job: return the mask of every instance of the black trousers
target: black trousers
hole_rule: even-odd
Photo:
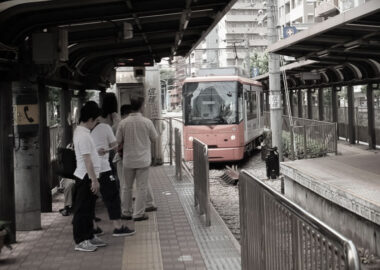
[[[93,220],[95,208],[95,200],[96,196],[92,193],[91,188],[91,181],[87,174],[83,179],[75,178],[75,191],[73,196],[74,214],[72,222],[73,226],[73,235],[75,243],[78,244],[84,240],[88,240],[93,238]]]
[[[99,180],[100,186],[100,192],[102,196],[103,200],[108,212],[109,218],[111,220],[116,220],[121,218],[121,204],[119,187],[118,182],[115,178],[111,170],[100,174]]]

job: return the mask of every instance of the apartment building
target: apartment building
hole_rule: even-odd
[[[194,50],[190,56],[191,73],[196,74],[199,68],[226,67],[233,66],[237,66],[247,70],[249,69],[249,56],[256,52],[260,54],[264,52],[268,43],[267,38],[266,5],[266,1],[252,0],[239,0],[208,35],[202,43]]]

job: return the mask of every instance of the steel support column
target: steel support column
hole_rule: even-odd
[[[289,90],[289,97],[290,103],[291,115],[294,116],[295,116],[294,113],[294,94],[293,90]]]
[[[311,89],[307,89],[307,111],[308,109],[307,118],[309,119],[313,119],[313,115],[312,100],[312,91]]]
[[[61,100],[60,113],[61,119],[60,119],[62,131],[62,146],[65,146],[64,147],[72,141],[72,136],[71,115],[71,99],[72,95],[70,90],[67,85],[62,86],[61,95]]]
[[[368,138],[369,148],[372,149],[376,149],[376,136],[374,118],[374,114],[373,95],[373,88],[371,83],[367,85],[366,95],[367,101],[368,121]]]
[[[303,111],[302,103],[303,99],[302,98],[302,91],[300,88],[297,93],[298,105],[298,117],[301,118],[303,117],[303,113],[302,109]]]
[[[266,98],[265,99],[265,111],[268,111],[268,113],[270,109],[269,104],[269,91],[265,93]]]
[[[12,86],[11,82],[1,82],[0,85],[0,154],[0,220],[8,221],[11,222],[10,228],[11,230],[11,239],[13,243],[15,240],[15,232],[16,228],[15,219],[15,199],[14,176],[14,160],[13,149],[14,141],[12,117],[13,110],[12,105]]]
[[[41,208],[41,212],[52,212],[52,176],[50,154],[50,134],[49,127],[47,121],[47,114],[46,105],[48,97],[48,93],[43,80],[40,80],[38,84],[39,113],[39,141],[40,149],[39,153],[40,163],[40,186]]]
[[[338,112],[337,95],[337,91],[335,86],[333,86],[331,92],[331,97],[332,115],[332,122],[338,123]],[[337,135],[339,139],[339,125],[337,124]]]
[[[351,144],[355,144],[355,121],[354,116],[355,118],[354,103],[353,85],[348,85],[347,88],[348,109],[348,131],[349,141]]]
[[[319,120],[322,121],[324,120],[324,102],[323,98],[324,88],[322,87],[318,89],[318,112]]]
[[[283,105],[283,109],[282,114],[284,115],[288,115],[287,105],[287,101],[285,100],[287,100],[285,95],[285,91],[281,91],[282,101]]]

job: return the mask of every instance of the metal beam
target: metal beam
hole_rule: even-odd
[[[351,144],[355,144],[355,111],[354,104],[353,87],[352,85],[348,85],[347,87],[347,91],[348,109],[348,135],[349,141]]]
[[[52,178],[50,156],[50,132],[49,128],[47,124],[47,116],[46,105],[48,97],[48,93],[45,86],[45,82],[41,79],[38,84],[39,113],[39,144],[40,172],[40,186],[41,212],[52,212]]]
[[[372,149],[376,149],[376,135],[374,118],[374,114],[373,95],[373,88],[371,83],[367,85],[366,93],[367,103],[368,123],[368,140],[369,148]]]
[[[16,239],[15,210],[15,199],[14,176],[14,158],[13,154],[14,138],[13,125],[12,120],[13,116],[12,114],[13,110],[12,105],[12,82],[0,82],[0,155],[0,220],[8,221],[11,222],[10,228],[11,230],[11,239],[13,243]]]

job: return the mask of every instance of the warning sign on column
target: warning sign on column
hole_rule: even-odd
[[[281,107],[281,95],[270,95],[269,98],[270,109],[280,109]]]

